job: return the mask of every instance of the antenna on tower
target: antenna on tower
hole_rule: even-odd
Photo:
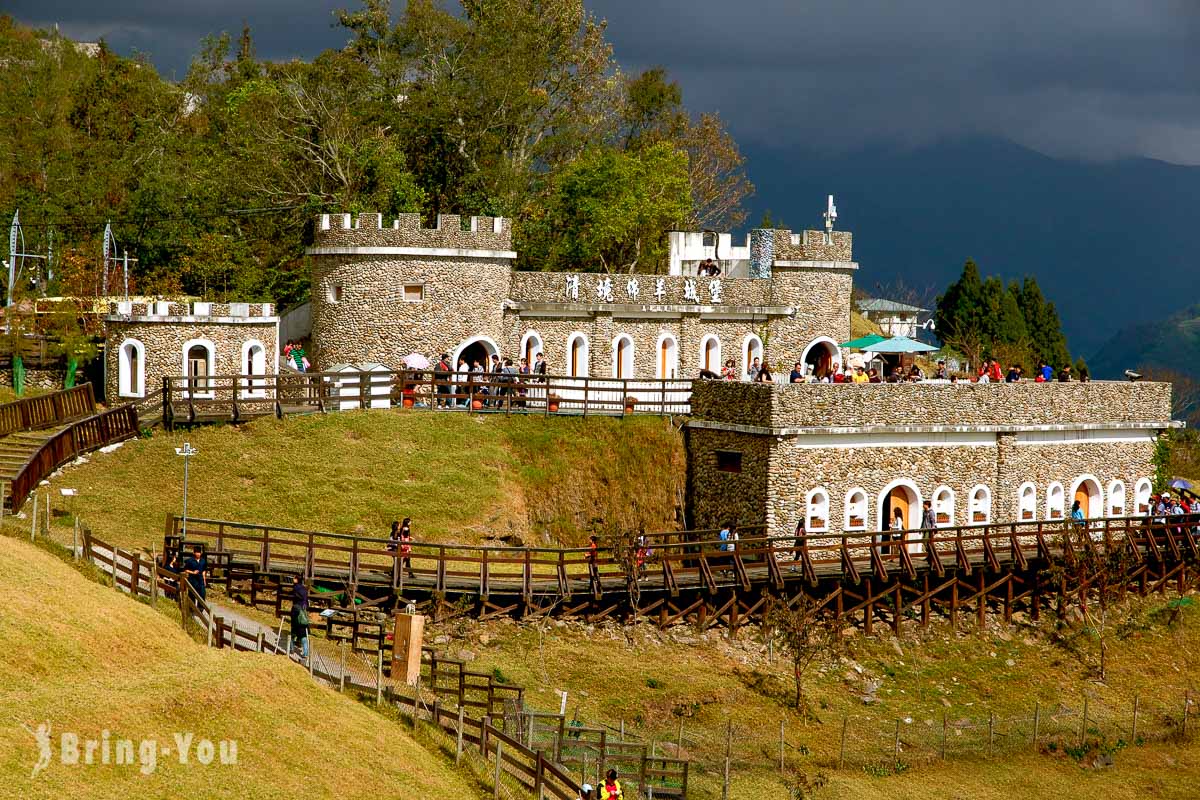
[[[117,248],[117,243],[111,229],[111,222],[107,222],[105,227],[103,245],[103,263],[101,296],[108,298],[108,276],[110,263],[121,265],[123,274],[123,291],[125,299],[128,300],[129,294],[129,267],[130,261],[137,262],[136,258],[130,259],[127,249],[123,250],[120,257],[116,256]]]
[[[10,227],[9,246],[9,256],[6,265],[8,273],[8,281],[5,306],[12,306],[14,287],[19,279],[29,259],[46,260],[49,275],[52,249],[45,255],[26,252],[26,245],[23,231],[19,217],[19,208],[14,213]],[[32,279],[35,285],[40,283],[40,274]]]
[[[832,233],[834,224],[837,218],[837,209],[834,201],[834,197],[831,193],[827,198],[827,208],[823,215],[825,222],[825,244],[832,245]]]

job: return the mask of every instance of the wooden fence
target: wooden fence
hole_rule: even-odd
[[[495,675],[467,670],[465,661],[438,656],[432,648],[423,648],[421,677],[411,696],[399,690],[394,680],[385,685],[386,653],[382,640],[375,652],[378,662],[375,683],[364,683],[342,667],[325,666],[317,657],[311,660],[310,673],[334,686],[383,698],[432,723],[461,742],[476,746],[484,757],[501,763],[501,770],[522,789],[539,797],[575,800],[580,782],[595,781],[609,766],[620,769],[628,785],[640,787],[643,797],[686,798],[688,761],[658,757],[643,743],[611,740],[604,729],[570,726],[562,715],[538,714],[524,708],[524,688],[497,681]],[[122,550],[100,540],[83,530],[82,554],[85,560],[113,577],[113,588],[156,603],[163,597],[179,603],[185,630],[190,622],[206,637],[209,646],[240,651],[289,655],[283,641],[220,616],[178,574],[135,552]],[[542,734],[548,722],[559,733],[548,741]]]
[[[33,489],[44,479],[58,468],[86,452],[117,442],[136,437],[139,433],[137,410],[131,405],[124,405],[74,421],[43,443],[29,458],[12,480],[8,500],[13,511],[18,510]]]
[[[406,408],[487,413],[627,416],[641,414],[670,416],[689,413],[692,380],[676,379],[656,380],[547,375],[506,376],[476,373],[439,377],[427,370],[380,371],[281,373],[277,375],[244,375],[164,377],[162,391],[163,426],[211,421],[236,422],[253,417],[401,406]]]
[[[96,408],[92,384],[84,383],[69,389],[20,399],[0,406],[0,437],[17,432],[53,427],[75,418],[93,414]]]

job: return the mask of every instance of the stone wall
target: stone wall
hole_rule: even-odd
[[[500,347],[504,331],[502,319],[510,272],[507,260],[498,258],[438,257],[424,256],[314,255],[312,293],[314,362],[321,370],[340,363],[377,362],[395,370],[402,367],[401,358],[416,351],[433,358],[441,352],[453,353],[459,345],[477,336],[486,336]],[[405,285],[422,285],[423,296],[416,303],[404,299]]]
[[[1039,384],[1027,382],[1012,384],[781,384],[734,388],[721,384],[698,384],[693,393],[692,414],[701,419],[777,428],[813,428],[883,426],[1012,426],[1121,423],[1165,423],[1171,418],[1171,386],[1165,383],[1093,382]]]
[[[66,376],[65,368],[52,370],[38,369],[25,369],[24,386],[26,390],[35,389],[53,391],[62,390]],[[12,367],[0,371],[0,386],[13,387],[13,376]],[[83,382],[84,378],[82,374],[83,370],[81,365],[76,378],[77,382]]]
[[[278,320],[274,317],[247,318],[234,321],[203,320],[182,322],[172,318],[135,317],[128,319],[111,315],[107,320],[107,345],[105,349],[105,402],[110,405],[127,400],[119,395],[119,376],[120,350],[126,341],[131,339],[142,343],[144,354],[144,394],[149,395],[161,389],[164,377],[177,377],[184,374],[184,344],[191,340],[207,340],[213,344],[213,375],[227,376],[245,374],[246,369],[243,363],[243,344],[257,340],[265,349],[266,374],[276,374],[279,345],[277,338]]]
[[[1152,476],[1153,433],[1148,431],[1141,442],[1078,442],[1041,445],[1012,445],[1011,441],[991,445],[839,448],[807,448],[796,446],[806,437],[790,437],[772,446],[769,489],[766,516],[771,530],[780,535],[793,532],[798,520],[805,518],[807,494],[820,486],[828,492],[830,501],[830,532],[839,534],[844,528],[847,495],[855,488],[865,489],[868,500],[867,530],[880,531],[881,493],[898,481],[911,481],[921,500],[932,500],[936,489],[947,485],[955,494],[952,524],[969,525],[968,511],[972,488],[982,484],[991,491],[991,522],[1018,522],[1018,492],[1021,485],[1031,481],[1037,489],[1037,519],[1046,519],[1046,492],[1052,482],[1063,484],[1066,510],[1070,510],[1072,485],[1083,476],[1095,477],[1102,496],[1102,508],[1107,507],[1109,482],[1120,479],[1126,486],[1126,514],[1132,511],[1134,487],[1138,479]],[[1099,509],[1092,509],[1092,516],[1105,516]]]
[[[726,278],[712,279],[692,276],[612,275],[592,273],[542,272],[513,272],[510,294],[512,301],[526,303],[564,303],[590,305],[628,305],[645,307],[660,306],[755,306],[784,305],[773,300],[771,282],[757,279]],[[689,283],[695,291],[695,298],[689,299],[684,292]],[[573,280],[579,281],[575,292],[569,292],[568,287]],[[598,290],[607,281],[607,292]],[[655,293],[658,288],[662,289],[661,296]]]
[[[769,440],[765,437],[722,431],[686,429],[686,444],[688,455],[687,486],[687,517],[690,528],[716,528],[727,522],[733,522],[742,526],[765,524],[768,492],[768,476],[770,468]],[[721,450],[741,453],[741,472],[718,471],[716,453]]]
[[[845,231],[832,231],[830,244],[826,244],[824,231],[807,230],[794,234],[789,231],[777,231],[774,238],[774,260],[779,261],[799,261],[852,262],[852,233]]]
[[[439,215],[435,228],[423,228],[419,214],[402,214],[386,226],[381,214],[373,213],[362,213],[355,219],[349,214],[325,214],[317,218],[314,235],[314,248],[363,247],[395,247],[463,249],[506,251],[511,250],[511,223],[507,218],[470,217],[465,229],[460,215]]]

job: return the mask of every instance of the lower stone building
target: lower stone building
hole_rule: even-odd
[[[808,532],[837,534],[888,530],[897,511],[905,529],[919,528],[923,501],[930,500],[938,526],[1065,519],[1076,499],[1088,519],[1147,512],[1158,437],[1172,426],[1170,384],[1101,382],[1034,384],[815,384],[769,385],[703,381],[693,384],[692,418],[687,425],[689,524],[702,529],[728,523],[765,526],[773,535],[790,535],[801,521]]]
[[[105,399],[109,405],[140,399],[162,388],[163,378],[185,376],[199,379],[195,397],[201,399],[215,396],[215,389],[203,385],[205,378],[220,376],[246,376],[238,390],[240,397],[250,399],[265,395],[265,387],[254,381],[254,376],[272,376],[278,373],[278,319],[269,303],[158,302],[114,302],[106,319],[105,378]]]

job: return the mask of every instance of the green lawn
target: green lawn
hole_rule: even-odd
[[[386,536],[391,520],[412,516],[416,540],[476,544],[488,537],[514,535],[529,544],[556,542],[582,546],[591,525],[655,529],[673,526],[675,503],[683,472],[681,436],[659,418],[604,419],[517,417],[366,411],[259,420],[244,426],[208,426],[188,432],[155,432],[151,438],[129,442],[112,453],[91,453],[86,464],[69,467],[53,481],[54,504],[62,503],[58,490],[67,487],[79,490],[69,507],[100,537],[131,548],[161,542],[165,514],[182,508],[183,463],[174,450],[188,440],[200,453],[190,460],[189,515],[344,533]]]

